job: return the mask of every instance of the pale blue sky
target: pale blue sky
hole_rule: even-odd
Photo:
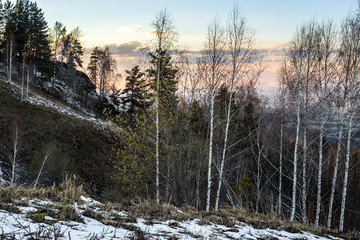
[[[137,47],[153,38],[151,34],[151,22],[157,12],[165,8],[171,15],[179,35],[178,46],[196,51],[202,49],[208,24],[216,14],[225,25],[229,11],[237,0],[184,0],[180,1],[170,0],[37,0],[38,5],[44,11],[49,27],[53,27],[56,20],[60,21],[70,30],[78,26],[83,32],[82,43],[86,48],[115,44],[115,54],[119,71],[123,72],[139,62],[139,58],[136,54],[132,54]],[[257,47],[265,49],[267,68],[262,75],[260,81],[260,86],[276,86],[277,73],[279,62],[283,56],[283,47],[290,41],[297,26],[314,18],[321,21],[331,18],[337,25],[352,11],[357,10],[357,0],[238,0],[238,4],[248,21],[248,25],[256,31]],[[86,54],[84,59],[86,67],[90,54]]]
[[[225,23],[229,11],[237,0],[184,0],[180,1],[168,0],[134,0],[130,1],[118,0],[37,0],[38,6],[42,8],[50,27],[54,25],[56,20],[63,22],[69,29],[79,26],[83,33],[83,42],[86,47],[90,47],[114,43],[121,44],[131,41],[144,41],[152,36],[146,34],[151,28],[150,23],[157,11],[166,8],[173,18],[176,28],[179,33],[179,44],[190,49],[201,49],[208,22],[216,15]],[[338,22],[347,15],[349,11],[357,8],[357,0],[239,0],[238,2],[251,27],[255,29],[260,46],[289,41],[297,25],[314,17],[321,20],[331,18]]]

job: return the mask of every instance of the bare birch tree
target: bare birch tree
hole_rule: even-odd
[[[290,42],[288,55],[289,59],[289,63],[284,63],[286,69],[292,71],[292,74],[288,74],[287,81],[292,81],[294,77],[296,81],[292,83],[293,85],[296,102],[295,104],[296,112],[296,132],[294,149],[293,160],[293,179],[292,200],[290,221],[293,221],[295,217],[296,207],[297,176],[298,158],[298,148],[300,135],[301,107],[301,94],[303,82],[303,74],[305,62],[304,58],[306,49],[302,37],[305,31],[305,28],[301,28],[297,30],[297,31],[293,40]],[[292,76],[289,78],[290,75],[294,75]],[[286,65],[289,64],[289,66]],[[286,83],[289,84],[289,82]]]
[[[359,81],[360,59],[360,15],[358,11],[357,13],[347,17],[341,28],[340,38],[341,46],[340,45],[339,55],[342,76],[342,85],[341,89],[344,91],[345,101],[345,108],[347,124],[347,130],[346,153],[345,161],[344,180],[343,185],[341,202],[339,230],[343,232],[347,191],[348,185],[349,169],[351,146],[351,139],[352,135],[356,101],[359,93]]]
[[[285,64],[280,70],[278,74],[279,74],[279,78],[278,81],[279,85],[278,90],[278,96],[277,94],[278,102],[279,106],[278,106],[280,118],[280,132],[279,153],[279,173],[278,194],[278,214],[280,215],[282,212],[282,192],[283,180],[282,182],[283,176],[283,153],[284,131],[284,126],[285,110],[286,88],[284,85],[285,80],[286,82],[287,73],[286,69],[284,69]]]
[[[14,187],[16,178],[18,163],[18,158],[20,146],[20,130],[18,124],[15,124],[15,126],[13,132],[12,141],[13,147],[12,152],[9,157],[10,159],[11,166],[10,181],[10,187]]]
[[[305,224],[307,221],[307,168],[308,142],[307,144],[309,106],[310,102],[311,90],[311,85],[313,67],[315,59],[315,46],[314,42],[316,39],[316,24],[314,20],[313,20],[303,26],[304,31],[301,37],[302,37],[305,46],[304,53],[305,66],[304,71],[303,102],[304,102],[303,111],[303,142],[302,181],[302,220]]]
[[[156,111],[156,151],[155,155],[156,167],[156,201],[158,205],[160,202],[160,190],[159,179],[160,175],[159,160],[160,129],[159,122],[159,103],[160,103],[159,99],[159,95],[161,63],[160,64],[161,58],[161,52],[165,50],[169,50],[174,42],[177,35],[171,17],[168,12],[164,9],[157,13],[151,25],[155,28],[155,45],[156,49],[154,50],[158,53],[157,60],[156,87],[155,109]]]
[[[333,24],[330,20],[328,23],[323,23],[322,26],[318,26],[317,29],[315,44],[316,46],[316,72],[317,70],[316,82],[317,98],[319,102],[320,112],[320,116],[319,151],[318,155],[319,155],[318,171],[317,190],[316,215],[315,216],[315,228],[319,227],[320,212],[321,204],[321,195],[323,163],[323,143],[325,127],[325,124],[328,118],[327,114],[329,106],[328,101],[328,97],[330,94],[330,87],[333,82],[334,70],[333,72],[335,61],[334,53],[335,51],[335,36]]]
[[[51,150],[48,148],[46,152],[40,168],[36,179],[34,184],[34,188],[36,188],[39,181],[41,175],[45,166],[45,165],[47,162],[51,154]]]
[[[228,46],[230,58],[231,74],[229,88],[229,98],[226,115],[226,121],[224,143],[219,173],[219,179],[216,196],[215,207],[216,211],[218,208],[221,188],[222,186],[224,169],[226,158],[226,153],[228,146],[228,139],[231,116],[231,107],[234,91],[234,87],[246,85],[244,82],[250,78],[250,67],[257,63],[258,54],[254,48],[255,42],[254,33],[247,25],[246,19],[242,14],[237,3],[230,12],[227,26]]]
[[[291,88],[291,94],[295,97],[296,120],[296,131],[294,151],[293,157],[294,159],[292,199],[291,214],[290,220],[293,221],[295,217],[296,209],[296,201],[297,181],[298,175],[297,171],[299,158],[299,142],[301,121],[303,128],[303,135],[302,188],[301,187],[302,193],[301,198],[302,214],[301,214],[303,222],[307,222],[307,208],[306,204],[307,198],[307,150],[308,146],[307,141],[307,122],[309,111],[308,110],[311,98],[312,81],[315,56],[314,46],[315,34],[315,21],[313,20],[308,23],[304,24],[297,30],[293,39],[289,44],[288,57],[288,62],[284,62],[284,68],[288,71],[286,79],[288,88]],[[303,119],[301,119],[301,115],[303,115]]]
[[[211,188],[212,182],[212,171],[211,173],[213,158],[214,124],[214,109],[215,97],[217,89],[220,83],[223,79],[224,70],[226,59],[225,52],[226,42],[225,35],[220,23],[219,19],[215,17],[209,25],[206,37],[205,49],[203,51],[203,59],[207,67],[208,73],[206,77],[206,87],[208,88],[210,101],[210,116],[209,137],[208,160],[208,172],[207,183],[206,206],[207,213],[210,209]]]

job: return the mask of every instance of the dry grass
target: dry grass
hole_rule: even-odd
[[[243,208],[236,209],[223,207],[217,211],[206,212],[204,211],[198,211],[192,207],[186,206],[179,208],[169,204],[163,204],[157,205],[153,199],[147,200],[136,198],[138,199],[125,200],[121,203],[108,205],[109,209],[111,207],[129,212],[129,217],[134,219],[139,218],[143,218],[150,223],[155,220],[159,220],[162,221],[167,220],[184,221],[194,219],[199,219],[199,224],[206,225],[211,223],[224,225],[230,228],[234,228],[237,221],[246,223],[258,229],[263,229],[268,228],[272,229],[283,230],[294,233],[298,233],[302,231],[310,232],[322,236],[330,235],[347,239],[360,239],[360,232],[348,232],[342,233],[336,230],[328,230],[324,227],[320,227],[316,230],[313,225],[308,224],[304,224],[300,222],[291,222],[276,213],[277,212],[272,211],[267,214],[258,214]]]
[[[311,232],[317,235],[325,236],[330,235],[347,239],[360,239],[360,232],[348,232],[344,233],[334,230],[329,231],[324,227],[320,227],[316,230],[313,225],[309,225],[298,222],[291,222],[287,219],[283,218],[273,211],[267,214],[257,214],[244,208],[236,209],[223,207],[217,211],[206,212],[202,211],[198,211],[194,208],[189,206],[178,208],[170,204],[163,204],[157,205],[154,200],[137,198],[125,200],[120,203],[93,204],[92,208],[99,208],[101,212],[92,210],[91,208],[87,209],[83,212],[84,216],[90,217],[106,224],[125,228],[134,231],[133,239],[146,239],[144,234],[136,227],[132,223],[136,222],[136,218],[144,218],[149,225],[158,221],[174,220],[169,224],[174,227],[177,227],[177,221],[183,221],[195,219],[199,219],[199,224],[205,225],[210,224],[220,224],[235,230],[238,222],[243,222],[252,226],[258,229],[268,228],[289,231],[287,232],[297,233],[303,231]],[[44,207],[43,211],[36,212],[34,217],[41,219],[46,215],[63,220],[72,220],[80,222],[83,221],[71,205],[76,202],[81,202],[80,195],[87,195],[84,191],[81,185],[76,185],[76,177],[66,177],[66,180],[58,187],[53,187],[37,189],[20,187],[18,188],[0,188],[0,208],[13,212],[19,211],[19,209],[11,206],[27,205],[27,201],[34,198],[42,200],[48,199],[60,203],[60,205]],[[127,216],[119,216],[112,212],[112,210],[123,211],[127,211]]]
[[[28,205],[22,201],[24,201],[27,199],[34,199],[47,200],[45,199],[51,200],[55,202],[59,202],[63,204],[71,204],[80,201],[80,196],[86,196],[88,195],[83,189],[82,185],[76,185],[76,177],[71,177],[67,176],[65,180],[59,187],[37,188],[32,188],[18,187],[14,188],[10,187],[0,187],[0,201],[2,204],[7,203],[13,203],[16,201],[17,205]]]

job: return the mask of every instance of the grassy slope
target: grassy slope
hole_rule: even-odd
[[[59,183],[63,181],[65,173],[73,173],[81,177],[88,188],[93,191],[104,190],[108,183],[108,178],[107,173],[111,172],[112,166],[110,159],[110,152],[111,145],[104,131],[99,131],[93,123],[73,117],[62,114],[55,110],[44,106],[40,106],[20,101],[17,96],[16,89],[13,85],[0,81],[0,158],[3,162],[3,166],[6,166],[9,161],[8,156],[12,149],[11,136],[16,122],[21,130],[22,139],[20,147],[20,156],[19,160],[25,168],[20,174],[23,179],[20,183],[31,180],[31,174],[28,170],[37,160],[40,151],[48,145],[52,145],[52,160],[48,163],[49,173],[57,171],[56,176],[44,176],[45,183],[51,184],[51,182]]]

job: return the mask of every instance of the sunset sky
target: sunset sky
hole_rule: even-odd
[[[57,20],[61,22],[70,30],[77,26],[81,29],[83,34],[82,41],[84,46],[90,49],[95,46],[100,45],[114,44],[114,52],[117,56],[119,68],[122,70],[136,63],[138,56],[134,51],[151,39],[151,21],[159,10],[166,8],[173,18],[175,27],[179,34],[179,46],[195,51],[201,50],[204,42],[208,23],[216,16],[225,24],[228,13],[236,1],[232,0],[184,0],[180,1],[168,0],[135,0],[131,1],[119,0],[37,0],[38,6],[43,9],[50,28]],[[276,73],[281,51],[286,44],[291,38],[298,25],[311,19],[326,20],[330,18],[339,23],[350,11],[354,11],[357,7],[357,0],[249,0],[239,0],[238,3],[244,15],[248,21],[248,25],[256,31],[257,43],[257,48],[264,48],[268,50],[266,59],[269,66],[262,78],[261,84],[267,86],[273,85],[276,78]]]

